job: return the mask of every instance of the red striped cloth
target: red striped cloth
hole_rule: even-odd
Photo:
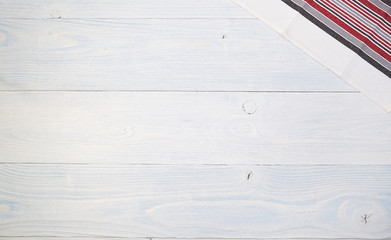
[[[362,57],[389,77],[391,77],[391,6],[390,1],[370,0],[281,0],[284,2],[301,13],[301,14],[357,53]]]

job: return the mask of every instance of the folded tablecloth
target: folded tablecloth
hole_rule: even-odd
[[[263,21],[290,41],[334,72],[387,111],[391,112],[391,0],[386,0],[232,0],[236,3]]]

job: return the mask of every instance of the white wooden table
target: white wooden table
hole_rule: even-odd
[[[125,238],[136,239],[247,238],[268,239],[361,238],[380,239],[391,238],[391,116],[329,71],[229,0],[63,0],[0,0],[0,239],[66,239]]]

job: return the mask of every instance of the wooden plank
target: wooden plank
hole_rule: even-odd
[[[391,166],[242,166],[136,166],[68,165],[2,164],[0,168],[0,236],[120,237],[221,238],[345,238],[385,239],[391,237]]]
[[[288,5],[281,1],[264,1],[242,0],[232,0],[237,4],[244,9],[265,23],[279,33],[282,34],[285,32],[299,14],[299,12],[295,10]]]
[[[65,237],[47,237],[42,236],[38,237],[0,237],[0,240],[96,240],[96,238],[94,237],[71,237],[73,238]],[[257,238],[253,240],[330,240],[330,238],[276,238]],[[121,237],[120,239],[123,240],[177,240],[177,238],[165,238],[153,237],[155,238],[147,237],[140,238],[138,237]],[[186,238],[186,240],[249,240],[249,238]],[[362,238],[340,238],[337,240],[362,240]],[[104,237],[104,239],[117,240],[119,239],[115,237]]]
[[[65,237],[47,237],[41,236],[39,237],[0,237],[0,240],[23,240],[21,239],[28,240],[96,240],[96,238],[94,237],[71,237],[73,238]],[[330,240],[330,238],[250,238],[251,239],[258,240]],[[167,238],[153,237],[155,238],[147,237],[140,238],[136,237],[121,237],[120,239],[123,240],[177,240],[177,238]],[[248,240],[250,239],[249,238],[186,238],[186,240]],[[362,240],[362,238],[338,238],[338,240]],[[104,239],[117,240],[119,239],[115,237],[104,237]]]
[[[41,236],[39,237],[0,237],[0,240],[23,240],[21,239],[28,240],[96,240],[96,238],[94,237],[70,237],[72,238],[66,237],[45,237]],[[253,238],[251,239],[258,240],[330,240],[330,238]],[[177,240],[177,238],[165,238],[153,237],[155,238],[145,237],[141,238],[137,237],[121,237],[120,239],[123,240]],[[249,240],[249,238],[186,238],[186,240]],[[338,240],[362,240],[362,238],[338,238]],[[115,237],[104,237],[104,239],[117,240],[119,239]]]
[[[18,20],[0,20],[0,89],[5,90],[173,90],[200,91],[355,91],[346,83],[292,45],[279,35],[258,20],[204,19],[159,19],[51,20]]]
[[[252,18],[252,16],[231,2],[231,0],[126,0],[128,1],[114,0],[84,1],[70,0],[37,0],[33,1],[15,0],[2,0],[0,4],[0,18],[95,18]]]
[[[48,163],[82,163],[127,164],[140,163],[163,164],[292,164],[388,164],[391,158],[391,115],[385,113],[364,96],[358,93],[241,93],[139,92],[1,92],[0,97],[0,162]]]

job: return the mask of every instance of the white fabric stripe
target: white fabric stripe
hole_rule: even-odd
[[[360,24],[357,24],[357,20],[347,14],[343,13],[342,11],[331,4],[325,1],[321,3],[317,0],[313,0],[316,2],[322,7],[324,8],[332,14],[336,16],[342,20],[353,28],[358,28],[355,30],[360,29],[358,30],[363,32],[359,34],[361,34],[374,44],[381,48],[389,55],[391,55],[391,52],[389,52],[390,49],[383,40],[376,36],[368,30],[360,26]],[[331,12],[326,8],[321,5],[323,4],[332,10],[336,12],[336,14]]]
[[[391,7],[384,3],[384,2],[377,0],[369,0],[369,2],[370,2],[379,8],[386,12],[391,13]]]
[[[305,52],[333,71],[339,76],[348,82],[357,89],[365,94],[387,111],[391,111],[391,80],[384,74],[357,55],[351,50],[300,14],[298,14],[293,20],[284,34],[285,37]],[[276,25],[271,21],[285,17],[283,13],[279,12],[278,9],[272,7],[268,8],[264,5],[265,0],[235,0],[248,10],[254,13],[262,19],[268,19],[267,24]],[[247,8],[250,6],[256,6],[256,8]],[[325,24],[332,29],[331,25]],[[273,2],[281,2],[279,1],[273,0]],[[314,15],[306,9],[304,10]],[[267,17],[262,16],[265,13]],[[273,19],[269,17],[273,15]],[[339,35],[344,36],[344,34]]]
[[[359,90],[364,94],[370,97],[372,101],[373,101],[384,109],[388,112],[391,112],[391,79],[371,65],[363,59],[357,55],[352,60],[346,68],[344,72],[341,77],[347,81],[355,88]]]
[[[351,15],[353,16],[361,22],[368,26],[379,35],[384,38],[390,42],[391,40],[391,35],[382,29],[378,27],[379,26],[375,24],[374,21],[368,20],[368,17],[367,17],[361,13],[349,6],[345,4],[341,4],[341,1],[339,0],[330,0],[333,2],[341,8],[343,9]],[[357,5],[358,9],[359,8],[361,7]],[[390,30],[391,33],[391,27],[389,30]],[[390,44],[388,47],[390,48]]]
[[[363,11],[367,13],[377,20],[378,23],[388,30],[390,30],[391,32],[391,25],[388,21],[384,22],[384,18],[380,17],[377,13],[366,7],[362,4],[358,2],[354,1],[349,1],[349,3],[353,5],[358,7],[359,8]]]
[[[366,53],[370,52],[374,54],[385,61],[388,62],[387,59],[386,59],[376,51],[371,49],[370,47],[359,39],[352,35],[354,37],[359,41],[363,42],[361,43],[363,44],[358,47],[361,49]],[[390,52],[386,51],[388,50],[383,48],[382,47],[378,42],[371,40],[372,36],[365,36],[368,33],[360,33],[358,34],[364,35],[367,39],[368,40],[383,50],[386,54],[390,55]],[[342,20],[343,18],[345,21],[345,23],[350,21],[344,18],[344,16],[336,15],[334,14],[340,14],[339,12],[333,13],[326,9],[329,12],[335,16],[336,16]],[[328,5],[326,6],[322,6],[322,5],[319,0],[313,0],[316,2],[322,7],[329,7],[332,10],[336,11],[335,9]],[[378,63],[380,63],[379,60]],[[317,11],[316,8],[315,10]],[[346,33],[349,34],[351,33]],[[382,65],[384,66],[383,63]],[[375,57],[374,59],[376,59]]]
[[[294,0],[295,3],[299,2],[297,1],[301,1],[305,4],[298,4],[298,6],[303,6],[302,8],[312,16],[324,24],[342,37],[349,42],[359,48],[367,55],[384,67],[388,69],[391,69],[391,63],[385,59],[380,55],[374,51],[370,48],[366,47],[360,40],[356,38],[344,29],[322,14],[320,13],[314,8],[303,0]]]
[[[257,1],[251,0],[233,0],[233,2],[247,10],[251,14],[260,19],[266,23],[272,28],[276,31],[282,34],[288,28],[292,21],[299,13],[283,2],[279,0],[271,0],[273,1],[267,0]],[[270,11],[270,9],[274,9],[274,11]],[[276,12],[280,13],[282,14],[276,14]]]
[[[355,54],[352,50],[346,47],[323,30],[301,15],[298,15],[284,35],[286,38],[298,47],[321,63],[326,66],[334,72],[339,75],[343,73],[346,67]]]
[[[385,34],[387,35],[385,40],[380,41],[380,39],[378,38],[376,38],[377,42],[375,42],[370,39],[369,40],[373,43],[377,45],[379,47],[383,47],[386,53],[391,56],[391,45],[389,44],[390,40],[390,36],[383,32],[383,34]],[[379,33],[377,30],[376,32],[377,26],[371,23],[371,27],[370,25],[371,30],[377,33]],[[350,14],[349,10],[344,7],[344,5],[340,6],[341,5],[337,3],[335,4],[339,6],[342,8]],[[370,49],[370,47],[369,47],[363,52],[368,52],[373,51],[377,54],[379,54],[375,51]],[[365,21],[365,19],[361,21],[365,22],[363,24],[367,23],[369,26],[369,21]],[[367,30],[366,32],[363,28],[362,31],[364,31],[368,34],[369,34]],[[380,54],[379,56],[384,59]],[[359,21],[362,19],[358,19]],[[387,59],[384,60],[387,61]],[[334,0],[330,0],[332,1]]]
[[[360,13],[362,14],[368,18],[370,18],[369,22],[370,21],[374,22],[375,25],[381,25],[382,28],[385,28],[381,30],[385,31],[387,34],[391,34],[391,26],[389,26],[385,24],[372,13],[374,12],[368,11],[364,8],[360,7],[362,6],[354,3],[355,2],[350,2],[350,4],[354,6],[364,13]]]
[[[383,20],[381,21],[389,26],[391,26],[386,19],[382,16],[371,10],[371,9],[357,1],[353,0],[352,1],[359,5],[363,8],[364,8],[368,11],[372,12],[375,16],[381,20]]]

